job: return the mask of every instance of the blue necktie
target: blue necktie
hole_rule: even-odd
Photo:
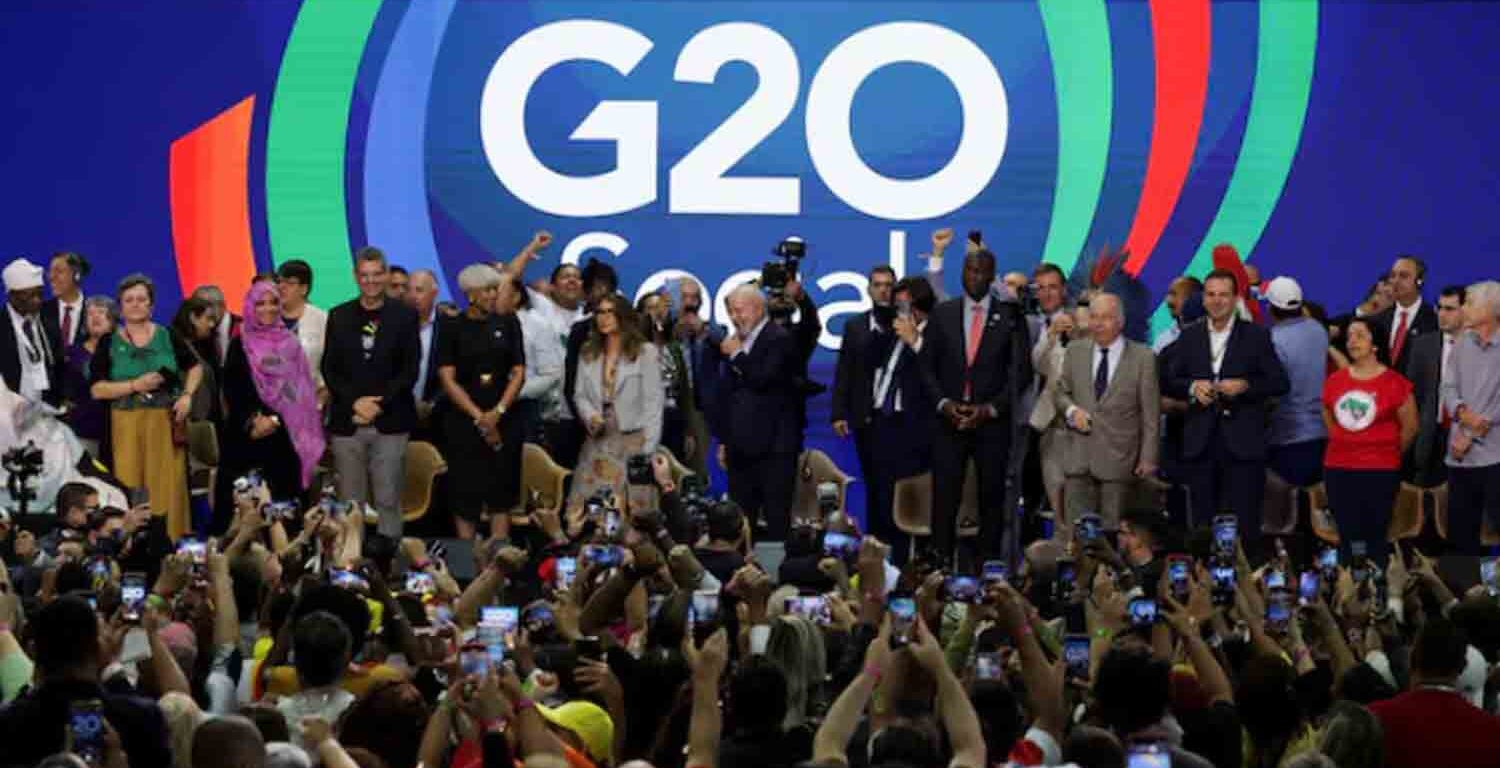
[[[1108,347],[1102,347],[1100,350],[1101,358],[1096,373],[1094,385],[1094,390],[1096,402],[1102,401],[1105,392],[1109,381],[1108,374]]]

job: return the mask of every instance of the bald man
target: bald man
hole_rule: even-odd
[[[1082,512],[1098,512],[1109,530],[1118,530],[1119,517],[1138,479],[1154,476],[1158,464],[1160,396],[1155,356],[1147,346],[1123,338],[1124,315],[1118,296],[1100,292],[1090,304],[1089,339],[1069,345],[1057,385],[1052,391],[1056,407],[1075,436],[1065,458],[1065,507],[1069,524]]]
[[[719,383],[709,423],[725,449],[730,497],[765,528],[762,538],[778,542],[785,539],[796,480],[796,462],[802,438],[801,393],[796,384],[800,368],[795,341],[787,330],[768,319],[766,300],[757,287],[746,284],[732,291],[726,302],[734,327],[734,334],[708,349],[709,365]]]

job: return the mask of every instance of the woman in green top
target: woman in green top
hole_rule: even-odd
[[[126,487],[147,489],[154,515],[165,516],[167,532],[174,541],[190,530],[185,452],[181,440],[173,434],[184,434],[194,395],[200,385],[202,373],[197,358],[181,338],[151,320],[155,296],[152,280],[136,273],[120,281],[118,299],[123,320],[119,329],[97,348],[92,364],[90,392],[96,400],[110,402],[114,474]]]

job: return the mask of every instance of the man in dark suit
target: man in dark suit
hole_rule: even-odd
[[[873,377],[889,356],[894,338],[890,326],[895,314],[890,300],[896,277],[890,266],[880,265],[871,270],[868,280],[868,293],[873,308],[857,315],[845,323],[836,366],[830,408],[830,419],[834,433],[841,438],[853,436],[861,470],[868,480],[865,485],[867,513],[872,519],[878,504],[878,490],[873,482],[868,482],[873,472],[871,453],[871,421],[875,406],[873,402]],[[881,533],[874,534],[886,541]]]
[[[62,380],[64,351],[54,326],[45,322],[43,310],[42,269],[23,258],[18,258],[5,267],[3,274],[6,297],[5,320],[0,325],[0,375],[9,389],[29,400],[45,402],[55,406],[60,404],[63,395]]]
[[[1404,461],[1404,478],[1423,487],[1437,486],[1448,477],[1445,462],[1451,416],[1443,411],[1441,401],[1441,385],[1443,374],[1447,369],[1450,354],[1463,326],[1462,306],[1466,292],[1464,286],[1450,286],[1443,289],[1437,303],[1439,333],[1423,334],[1409,341],[1409,352],[1404,373],[1414,386],[1413,396],[1419,411],[1418,434]]]
[[[1432,306],[1423,301],[1421,290],[1425,283],[1426,265],[1420,258],[1412,255],[1401,255],[1393,264],[1388,277],[1395,303],[1376,315],[1374,319],[1381,327],[1386,335],[1386,347],[1390,352],[1390,366],[1399,372],[1405,370],[1411,348],[1410,343],[1418,337],[1438,333],[1438,317]]]
[[[953,559],[956,521],[969,460],[975,463],[981,515],[977,552],[967,552],[961,568],[972,566],[976,556],[998,553],[1009,510],[1003,509],[1014,413],[1033,378],[1027,326],[1017,304],[1000,300],[990,289],[995,277],[995,256],[982,247],[966,255],[962,278],[964,295],[937,306],[930,318],[922,353],[925,385],[940,414],[933,454],[934,492],[930,553],[943,568]]]
[[[60,252],[52,255],[48,266],[47,277],[54,296],[43,303],[43,322],[50,326],[54,335],[63,342],[61,348],[64,352],[85,338],[84,296],[81,283],[91,270],[88,261],[79,254],[71,252]]]
[[[1247,543],[1259,540],[1261,529],[1261,506],[1265,482],[1267,408],[1270,399],[1286,394],[1291,386],[1266,328],[1235,318],[1237,279],[1227,270],[1213,270],[1204,281],[1203,300],[1208,316],[1205,322],[1184,328],[1169,362],[1165,394],[1189,402],[1183,428],[1182,455],[1195,525],[1205,525],[1220,511],[1222,499],[1239,519],[1239,534]]]
[[[330,394],[329,429],[340,498],[373,505],[379,515],[379,532],[399,540],[402,530],[400,499],[404,477],[404,453],[416,419],[413,391],[418,375],[420,350],[419,321],[415,310],[386,296],[388,268],[383,252],[367,246],[356,253],[356,275],[360,296],[337,307],[329,313],[322,369]]]
[[[925,384],[920,352],[924,348],[929,318],[936,305],[934,292],[924,277],[903,278],[895,287],[895,315],[890,322],[891,331],[879,334],[875,354],[869,355],[871,389],[865,410],[869,411],[868,438],[869,462],[862,465],[870,501],[867,510],[868,532],[889,544],[896,563],[903,563],[909,548],[905,534],[893,522],[894,485],[900,480],[930,471],[937,418],[935,401],[931,400]]]
[[[707,353],[718,380],[715,416],[710,420],[724,449],[729,482],[729,495],[750,517],[761,516],[767,530],[766,538],[773,541],[785,540],[795,487],[797,455],[801,444],[800,404],[803,396],[797,382],[798,364],[796,343],[790,333],[768,317],[765,297],[752,285],[742,285],[731,293],[726,303],[736,332]]]

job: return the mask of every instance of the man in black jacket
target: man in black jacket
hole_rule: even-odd
[[[69,727],[82,727],[97,714],[101,730],[106,725],[116,733],[131,768],[156,768],[173,764],[165,720],[157,704],[150,699],[109,693],[101,686],[100,672],[111,659],[100,659],[99,619],[85,598],[68,594],[47,605],[36,616],[33,627],[39,685],[0,711],[0,766],[31,766],[64,748]],[[78,751],[80,734],[74,733],[74,752]]]
[[[890,266],[880,265],[871,270],[868,280],[868,294],[873,308],[855,316],[845,323],[842,340],[837,360],[830,409],[830,419],[834,433],[841,438],[853,437],[862,473],[868,478],[873,471],[870,428],[874,403],[874,374],[890,355],[893,334],[889,324],[895,315],[890,301],[896,277]],[[865,483],[867,513],[877,507],[877,490],[872,483]]]
[[[964,295],[937,305],[928,323],[921,353],[927,394],[940,415],[933,453],[934,491],[930,556],[944,568],[953,558],[957,517],[968,463],[975,465],[980,515],[977,552],[966,552],[961,570],[970,570],[978,558],[999,553],[1008,512],[1003,507],[1013,425],[1012,415],[1024,389],[1030,387],[1033,379],[1028,331],[1017,304],[1000,300],[991,290],[996,270],[994,253],[981,248],[966,255],[962,279]]]
[[[797,456],[801,446],[803,393],[798,382],[800,371],[796,344],[790,333],[767,316],[766,299],[754,285],[743,285],[730,294],[727,305],[737,331],[707,352],[719,382],[715,416],[711,422],[724,448],[731,498],[750,516],[760,515],[768,530],[767,539],[780,542],[785,538],[795,486]]]
[[[1203,298],[1208,317],[1205,322],[1185,327],[1175,345],[1163,386],[1167,397],[1189,402],[1183,428],[1182,455],[1194,525],[1207,525],[1221,509],[1230,508],[1239,519],[1238,531],[1249,553],[1261,534],[1261,506],[1265,484],[1267,410],[1272,399],[1286,394],[1291,386],[1266,328],[1235,318],[1236,277],[1230,272],[1216,269],[1205,278]]]
[[[414,310],[386,296],[387,265],[383,252],[367,246],[356,253],[356,275],[360,296],[335,308],[329,313],[322,369],[329,392],[329,429],[340,498],[373,505],[380,515],[379,533],[399,539],[402,531],[401,500],[406,445],[416,420],[413,390],[418,376],[420,348],[419,321]]]
[[[63,393],[61,385],[65,351],[54,325],[44,322],[43,309],[42,269],[22,257],[13,261],[4,268],[3,277],[6,294],[6,305],[0,325],[0,375],[9,389],[27,399],[55,405],[60,403]]]

